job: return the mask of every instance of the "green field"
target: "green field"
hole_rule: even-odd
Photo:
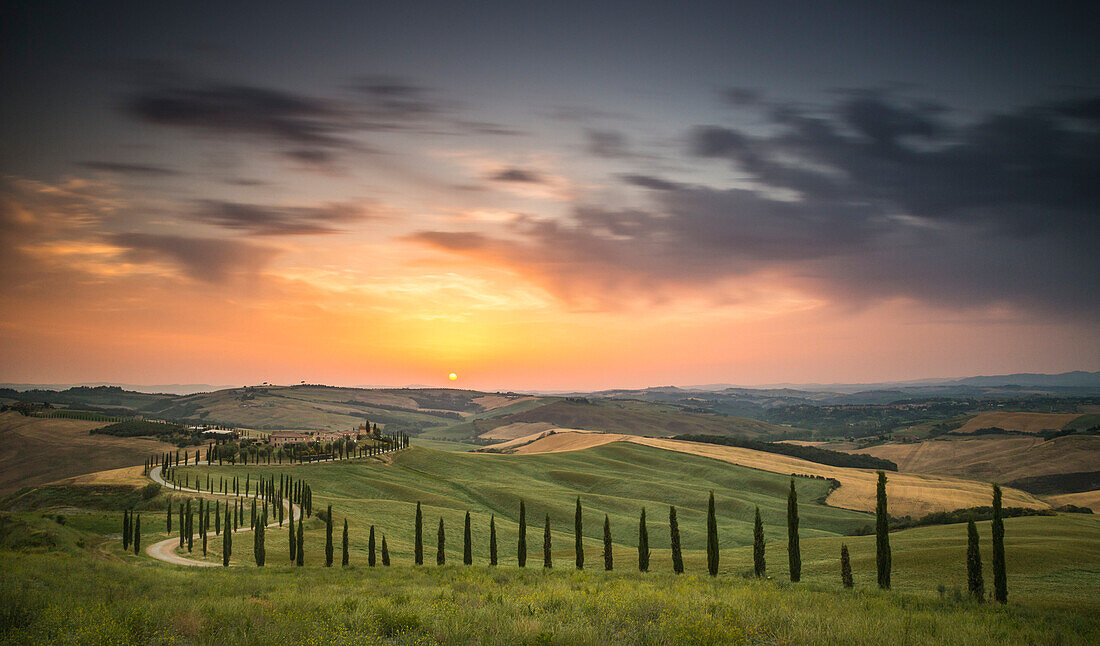
[[[337,568],[323,568],[324,524],[315,516],[306,522],[306,568],[289,566],[286,528],[267,531],[267,568],[254,567],[250,532],[235,534],[232,568],[189,569],[122,552],[119,540],[122,513],[110,508],[113,500],[134,502],[122,491],[90,497],[58,488],[12,496],[0,518],[0,641],[15,643],[404,643],[700,643],[800,644],[805,643],[1094,643],[1099,639],[1100,519],[1087,515],[1011,518],[1006,523],[1010,604],[1004,608],[965,600],[965,525],[931,526],[891,533],[894,590],[882,593],[874,585],[874,537],[842,535],[871,521],[868,514],[832,509],[814,501],[828,490],[826,481],[799,478],[803,579],[797,586],[786,580],[786,477],[639,445],[616,443],[577,452],[527,456],[449,452],[417,447],[392,455],[392,464],[378,459],[294,466],[252,467],[189,467],[185,471],[220,476],[286,473],[312,483],[315,510],[334,505]],[[706,495],[715,490],[722,552],[719,578],[705,576],[704,532]],[[765,518],[769,581],[752,580],[751,518],[757,504]],[[668,546],[667,507],[677,504],[688,573],[672,575]],[[143,502],[143,546],[164,538],[164,495]],[[367,528],[372,524],[388,538],[393,568],[366,568]],[[519,496],[528,502],[528,568],[516,568],[516,516]],[[652,557],[650,573],[637,573],[638,511],[647,507]],[[574,572],[573,511],[577,495],[584,505],[585,572]],[[415,500],[424,502],[425,567],[411,565]],[[615,572],[603,572],[601,542],[603,513],[610,515],[614,539]],[[856,590],[841,589],[837,559],[842,542],[851,548]],[[554,570],[542,570],[542,521],[548,512],[552,517]],[[461,566],[463,514],[472,511],[474,566]],[[488,515],[497,518],[500,567],[488,568]],[[435,566],[436,530],[440,515],[446,521],[448,566]],[[350,525],[351,569],[339,568],[340,529],[346,517]],[[979,523],[988,589],[991,585],[989,522]],[[221,538],[210,540],[208,560],[220,561]],[[199,540],[191,556],[202,558]]]

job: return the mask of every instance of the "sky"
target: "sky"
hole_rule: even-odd
[[[1100,368],[1100,44],[1090,3],[928,2],[574,3],[570,2],[222,3],[13,2],[0,13],[0,382],[72,382],[385,385],[427,384],[486,389],[587,389],[665,385],[859,382]]]

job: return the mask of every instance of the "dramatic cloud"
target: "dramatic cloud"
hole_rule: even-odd
[[[1024,109],[960,125],[951,121],[940,106],[901,102],[876,92],[849,93],[826,113],[810,114],[790,106],[771,107],[772,135],[755,136],[718,126],[695,127],[690,136],[690,154],[695,157],[724,159],[750,178],[753,187],[725,189],[686,185],[647,175],[623,174],[623,182],[646,189],[651,203],[641,210],[578,206],[568,219],[519,219],[497,235],[424,232],[411,238],[426,245],[514,267],[567,299],[601,290],[609,300],[626,288],[662,299],[670,293],[767,272],[811,295],[851,304],[898,297],[954,307],[1009,306],[1092,318],[1100,315],[1095,297],[1100,267],[1096,213],[1100,211],[1100,145],[1091,102]]]
[[[354,113],[334,101],[255,86],[206,84],[187,87],[151,88],[129,99],[125,107],[131,115],[151,123],[225,134],[257,136],[291,148],[289,152],[296,158],[312,162],[327,162],[335,151],[354,147],[346,135],[357,128]]]
[[[236,277],[250,277],[259,272],[276,254],[276,250],[236,240],[202,238],[172,235],[133,233],[122,233],[111,236],[111,241],[124,249],[123,257],[130,262],[145,263],[159,263],[167,261],[177,266],[183,275],[208,283],[222,283]]]
[[[82,167],[92,170],[107,172],[122,175],[157,177],[164,177],[180,174],[175,170],[164,166],[130,163],[125,163],[102,161],[85,161],[78,164]]]
[[[631,156],[626,136],[620,132],[612,130],[585,129],[585,135],[588,151],[595,156],[605,158],[619,158]]]
[[[279,207],[210,200],[206,200],[199,203],[194,219],[205,223],[261,235],[335,234],[341,231],[340,225],[353,223],[367,217],[364,209],[360,205],[335,203],[317,207]]]
[[[532,171],[514,167],[500,170],[488,178],[493,181],[518,183],[543,183],[543,179],[539,174]]]

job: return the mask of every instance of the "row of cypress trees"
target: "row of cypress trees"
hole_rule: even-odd
[[[141,527],[140,512],[135,516],[134,511],[130,510],[125,510],[123,520],[122,544],[124,550],[129,550],[132,545],[133,552],[136,556],[140,552],[141,534]]]
[[[791,581],[800,581],[801,565],[798,532],[797,497],[792,477],[788,502],[789,562]],[[708,502],[707,525],[707,543],[708,571],[713,577],[718,574],[719,556],[714,495],[711,491]],[[675,505],[669,507],[669,528],[673,569],[678,575],[684,572],[679,526]],[[638,571],[648,572],[650,564],[650,552],[646,511],[644,507],[640,514],[638,532]],[[583,569],[585,564],[583,544],[583,522],[581,502],[579,496],[576,501],[574,524],[575,569]],[[757,506],[754,531],[754,563],[757,576],[764,576],[764,541],[762,520]],[[519,529],[517,541],[517,562],[520,567],[526,567],[527,555],[527,518],[525,501],[521,499],[519,510]],[[414,564],[423,565],[424,554],[423,535],[423,511],[418,500],[414,523]],[[604,570],[612,570],[614,566],[609,515],[605,515],[603,530],[603,544]],[[550,518],[548,513],[544,521],[543,544],[543,567],[552,568],[552,539]],[[472,565],[471,520],[468,510],[465,517],[463,549],[463,564]],[[437,531],[436,563],[442,565],[446,563],[445,547],[446,539],[444,521],[441,516]],[[499,564],[495,515],[490,517],[490,566]]]

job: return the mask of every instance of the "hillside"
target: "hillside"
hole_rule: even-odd
[[[122,438],[104,435],[91,435],[88,431],[105,425],[105,422],[51,418],[26,417],[14,411],[0,412],[0,495],[9,493],[21,487],[46,483],[76,475],[142,464],[149,455],[175,449],[173,445],[146,438]]]
[[[582,450],[591,447],[616,446],[608,442],[629,442],[693,456],[699,456],[777,474],[801,474],[838,481],[841,485],[827,496],[827,504],[841,508],[870,512],[874,510],[876,477],[875,470],[828,466],[789,456],[736,447],[676,440],[611,434],[575,433],[561,432],[537,434],[502,445],[486,447],[483,451],[503,450],[526,455]],[[891,491],[890,512],[893,516],[922,516],[929,513],[988,504],[989,484],[972,480],[949,477],[908,473],[888,473]],[[1021,491],[1005,489],[1005,506],[1044,508],[1050,506],[1036,497]]]
[[[155,412],[168,419],[193,419],[264,430],[300,428],[321,429],[340,429],[353,427],[368,421],[386,427],[390,430],[417,433],[426,428],[457,423],[475,415],[531,399],[521,395],[505,395],[453,389],[364,389],[317,386],[264,386],[219,391],[177,398],[168,406]]]
[[[1022,412],[989,412],[979,414],[969,420],[962,426],[951,432],[957,434],[973,433],[984,429],[995,428],[1024,433],[1036,433],[1052,430],[1059,430],[1078,419],[1082,415],[1073,413],[1065,414]]]
[[[549,428],[577,429],[645,436],[666,436],[684,434],[711,434],[758,438],[775,438],[790,433],[791,429],[752,419],[712,414],[689,413],[677,406],[639,401],[564,399],[550,402],[521,412],[473,422],[471,431],[483,438],[514,438]],[[509,433],[503,434],[498,431],[502,427],[512,427]],[[542,428],[528,426],[533,424],[547,425]]]
[[[919,442],[882,444],[859,448],[836,448],[850,452],[867,454],[895,461],[902,472],[936,474],[991,481],[1006,482],[1026,477],[1093,470],[1100,461],[1100,436],[1071,435],[1044,441],[1040,437],[994,436],[951,438],[945,435],[938,439]]]

